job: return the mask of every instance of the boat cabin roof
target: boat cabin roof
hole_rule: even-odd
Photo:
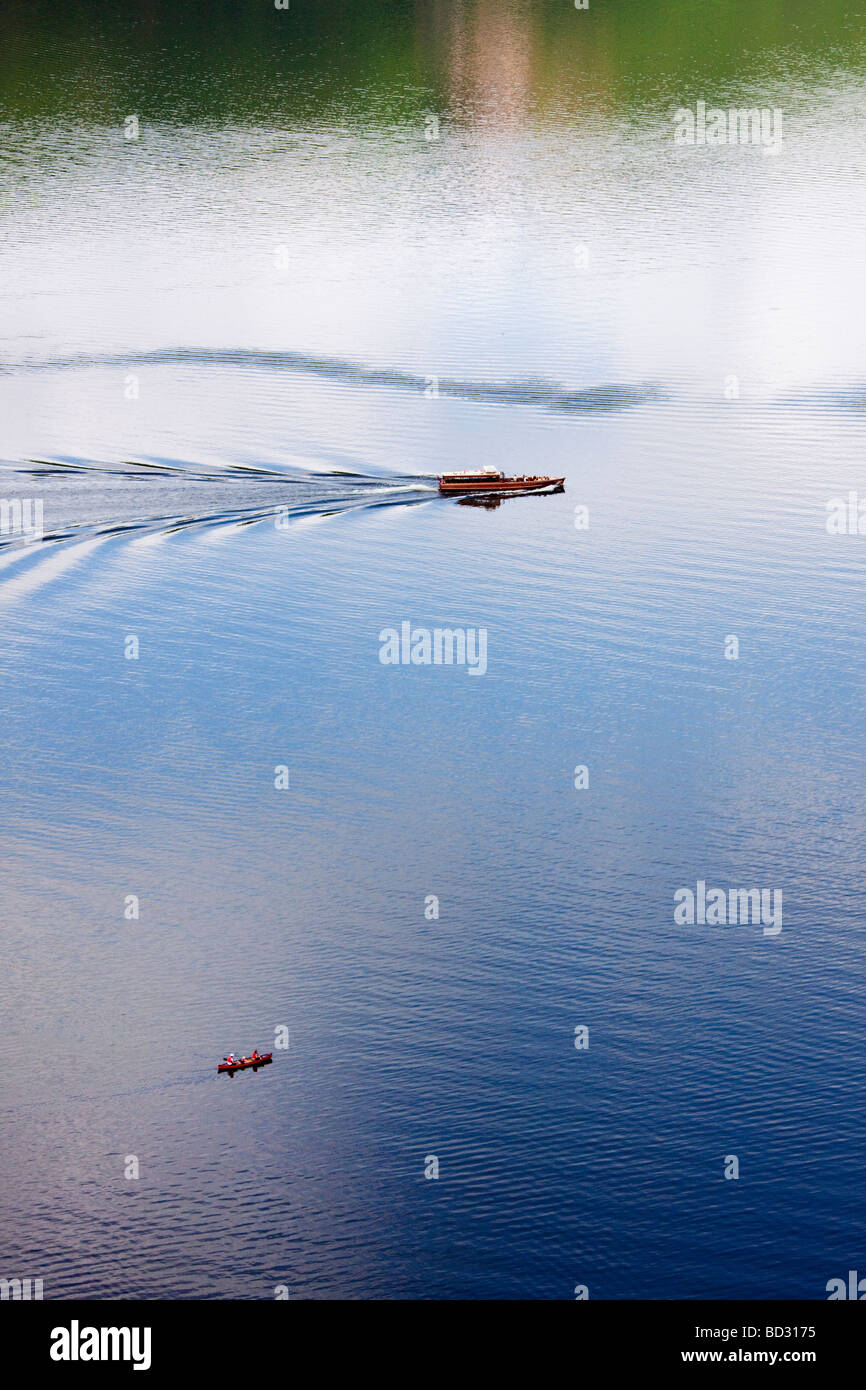
[[[494,467],[489,467],[482,469],[468,470],[445,473],[441,476],[445,479],[463,479],[468,478],[491,477],[500,478],[501,474],[500,470]]]

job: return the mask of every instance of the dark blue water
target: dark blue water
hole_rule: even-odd
[[[687,469],[660,504],[655,478],[668,423],[650,413],[586,435],[584,456],[561,497],[516,499],[492,512],[442,502],[299,522],[62,544],[6,570],[3,648],[6,1056],[29,1064],[6,1071],[4,1160],[28,1178],[25,1211],[7,1212],[8,1260],[45,1271],[54,1295],[269,1297],[281,1282],[296,1296],[566,1297],[582,1282],[594,1297],[821,1297],[826,1279],[857,1261],[863,1090],[858,861],[862,846],[862,758],[853,714],[863,673],[857,538],[830,538],[806,495],[732,497],[710,477],[693,527],[679,530],[680,508],[696,511]],[[696,881],[782,889],[783,931],[674,925],[673,892]],[[424,626],[486,626],[489,669],[381,665],[379,631],[407,619]],[[626,503],[611,507],[597,454],[603,436],[646,459]],[[262,1074],[216,1078],[212,1065],[226,1050],[268,1046],[284,1024],[291,1043]],[[590,501],[590,530],[574,530],[573,498]],[[724,660],[724,636],[740,632],[740,661]],[[141,1179],[123,1179],[126,1154],[139,1156]],[[723,1179],[727,1154],[739,1155],[740,1180]],[[129,893],[140,897],[140,919],[123,920]],[[574,1049],[575,1026],[589,1027],[589,1050]],[[139,660],[124,659],[127,635],[140,637]],[[288,791],[274,789],[276,766],[290,768]],[[589,788],[574,789],[576,765],[589,767]],[[429,1154],[439,1158],[439,1180],[423,1177]],[[428,894],[439,897],[438,920],[424,917]],[[769,557],[755,521],[777,538]]]

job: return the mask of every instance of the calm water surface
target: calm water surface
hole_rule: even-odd
[[[863,487],[866,306],[862,273],[864,34],[853,4],[611,4],[587,13],[552,4],[316,5],[299,0],[288,13],[217,4],[185,17],[154,3],[121,22],[106,6],[8,7],[0,72],[0,493],[43,501],[46,539],[0,544],[2,763],[0,1275],[43,1277],[46,1297],[268,1298],[284,1283],[293,1297],[570,1298],[579,1283],[595,1298],[824,1298],[827,1280],[864,1266],[863,691],[866,666],[862,536],[827,534],[826,502]],[[675,146],[673,111],[698,102],[782,110],[781,151]],[[379,632],[402,623],[487,629],[488,671],[381,665]],[[676,925],[673,893],[696,882],[782,890],[784,930]],[[479,465],[566,475],[566,492],[480,509],[438,499],[435,472]],[[226,1051],[270,1047],[281,1025],[291,1042],[263,1072],[227,1079],[213,1070]]]

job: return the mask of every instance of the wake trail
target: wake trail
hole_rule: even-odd
[[[0,375],[47,371],[84,370],[90,368],[117,368],[177,366],[207,366],[308,374],[356,386],[367,386],[421,393],[434,389],[438,395],[486,404],[532,406],[567,412],[619,410],[660,398],[662,389],[654,383],[623,384],[611,383],[576,389],[537,376],[498,382],[425,375],[394,368],[374,367],[346,359],[286,351],[180,347],[130,353],[75,354],[44,359],[25,359],[18,363],[0,363]]]

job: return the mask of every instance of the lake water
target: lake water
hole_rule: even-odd
[[[120,18],[109,6],[9,6],[0,61],[0,445],[2,497],[42,504],[44,539],[0,536],[2,767],[0,1277],[43,1277],[46,1298],[325,1298],[569,1298],[584,1284],[591,1298],[824,1298],[827,1280],[864,1266],[864,1098],[864,537],[828,532],[828,502],[864,490],[864,34],[853,4],[533,4],[492,0],[352,7],[292,0],[292,8],[148,5]],[[437,497],[436,472],[481,465],[566,476],[565,492],[474,508]],[[676,922],[673,895],[697,884],[781,892],[782,928]],[[781,112],[781,146],[676,144],[674,112],[697,105]],[[485,630],[486,667],[382,663],[381,633],[402,626]],[[226,1052],[275,1047],[273,1066],[229,1078],[214,1071]]]

